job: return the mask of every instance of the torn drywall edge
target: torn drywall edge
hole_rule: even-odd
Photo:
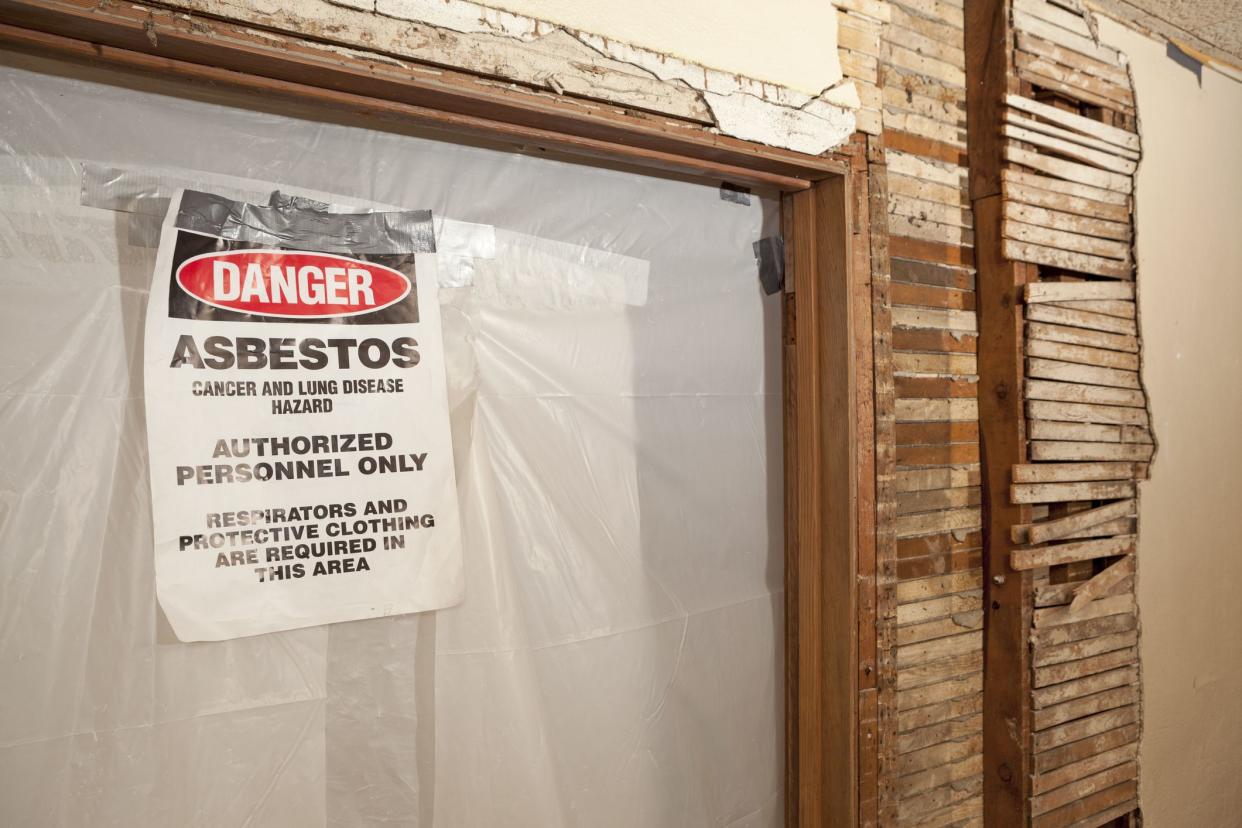
[[[1242,82],[1242,67],[1237,58],[1215,45],[1204,40],[1192,33],[1121,0],[1085,0],[1086,7],[1098,14],[1154,40],[1172,44],[1182,52],[1189,55],[1204,65],[1237,82]]]
[[[167,0],[166,6],[323,40],[342,47],[426,62],[551,90],[712,125],[722,134],[816,155],[840,145],[854,130],[853,110],[860,105],[852,81],[837,81],[815,95],[701,66],[659,53],[461,0],[307,0],[292,4],[250,0]]]
[[[704,96],[722,130],[737,138],[780,146],[789,149],[810,154],[821,154],[843,143],[855,131],[855,111],[831,104],[817,98],[802,107],[775,107],[753,96],[743,93],[724,95],[708,92]]]

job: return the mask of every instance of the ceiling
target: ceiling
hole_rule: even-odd
[[[1158,34],[1237,66],[1242,66],[1242,0],[1094,0],[1090,3],[1111,16],[1120,17]]]

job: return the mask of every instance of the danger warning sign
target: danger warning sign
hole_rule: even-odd
[[[270,205],[256,205],[186,190],[175,195],[163,228],[148,307],[145,346],[145,390],[154,527],[156,584],[160,604],[180,640],[218,640],[319,624],[441,608],[460,602],[462,591],[460,536],[430,214],[425,211],[366,213],[335,212],[329,205],[274,195]]]

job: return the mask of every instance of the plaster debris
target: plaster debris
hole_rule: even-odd
[[[730,136],[817,155],[841,145],[854,130],[859,97],[852,80],[842,80],[816,95],[698,65],[679,58],[463,0],[165,0],[168,6],[324,40],[340,45],[434,64],[545,89],[555,94],[581,97],[697,122]]]

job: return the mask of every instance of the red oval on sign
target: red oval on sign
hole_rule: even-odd
[[[177,282],[187,293],[214,307],[271,317],[309,318],[349,316],[374,312],[402,301],[412,290],[411,280],[399,271],[377,264],[329,254],[278,250],[237,250],[196,256],[181,263],[176,272]]]

